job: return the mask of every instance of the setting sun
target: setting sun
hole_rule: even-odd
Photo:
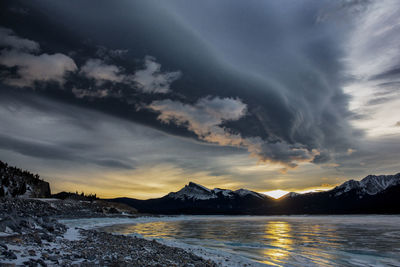
[[[289,193],[288,191],[280,190],[278,190],[280,189],[271,191],[263,192],[263,194],[265,194],[274,198],[277,199],[283,196],[288,193]]]

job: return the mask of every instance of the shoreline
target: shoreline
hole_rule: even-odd
[[[143,238],[112,234],[95,230],[75,229],[69,227],[63,236],[48,236],[45,238],[38,238],[37,233],[33,233],[3,237],[2,242],[5,238],[8,242],[1,245],[2,254],[7,257],[1,259],[2,266],[12,265],[37,266],[133,266],[185,266],[212,267],[217,266],[213,261],[204,259],[183,249],[162,244],[154,240],[150,241]]]
[[[264,266],[266,265],[258,262],[226,251],[209,248],[199,245],[188,244],[175,239],[153,238],[143,236],[137,233],[125,234],[109,231],[107,231],[107,228],[112,227],[135,224],[143,224],[151,222],[160,222],[158,221],[168,222],[184,220],[191,220],[192,218],[185,215],[158,215],[152,216],[147,214],[145,215],[140,215],[135,218],[130,218],[120,217],[119,221],[117,217],[111,218],[104,217],[80,219],[73,218],[59,220],[70,229],[96,231],[102,233],[107,233],[116,236],[129,236],[127,237],[142,239],[151,242],[156,242],[165,246],[174,248],[178,248],[195,255],[209,262],[213,262],[217,266],[227,267],[238,266]]]
[[[90,203],[95,209],[91,210],[85,208],[90,207],[88,203],[73,201],[63,201],[59,200],[47,201],[32,199],[2,198],[0,202],[0,262],[1,266],[121,266],[184,266],[213,267],[217,265],[214,261],[200,257],[181,248],[166,245],[154,240],[123,235],[118,235],[92,229],[86,229],[74,227],[68,227],[61,222],[66,219],[75,220],[83,220],[79,214],[85,215],[86,220],[104,219],[108,218],[113,221],[123,220],[131,222],[133,218],[140,216],[139,214],[124,215],[123,213],[110,215],[97,212],[97,208],[94,203]],[[79,210],[75,208],[84,206],[83,210]]]

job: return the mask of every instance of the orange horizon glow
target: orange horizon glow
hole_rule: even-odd
[[[95,193],[98,197],[102,198],[106,198],[127,197],[140,199],[144,200],[146,199],[163,197],[170,192],[174,192],[180,190],[182,186],[174,184],[169,185],[165,184],[156,191],[152,190],[146,190],[146,187],[142,187],[136,188],[128,187],[124,190],[117,190],[110,187],[105,191],[104,188],[97,186],[84,185],[79,187],[79,190],[75,185],[68,183],[64,183],[60,186],[61,185],[55,186],[51,193],[58,193],[63,191],[72,192],[76,192]],[[288,189],[289,191],[280,189],[265,191],[251,190],[268,196],[269,196],[275,199],[278,199],[290,192],[294,192],[299,194],[303,194],[307,193],[316,192],[326,191],[334,188],[334,186],[324,187],[315,187],[300,189]]]
[[[288,193],[290,192],[288,191],[278,189],[276,190],[269,191],[265,192],[261,192],[264,194],[276,199],[278,199],[283,196],[287,194]]]
[[[300,194],[304,194],[308,193],[326,191],[334,188],[334,186],[331,186],[327,187],[316,187],[290,191],[282,190],[280,189],[263,192],[261,193],[267,195],[276,199],[278,199],[290,192],[294,192]]]
[[[228,177],[218,177],[222,181],[217,181],[212,177],[208,176],[206,172],[198,172],[193,175],[197,179],[189,178],[187,174],[176,168],[167,164],[163,164],[149,169],[138,169],[120,172],[108,171],[104,171],[100,173],[94,170],[83,171],[79,173],[64,173],[60,174],[46,173],[44,176],[46,181],[50,182],[52,192],[55,193],[63,191],[92,193],[101,198],[107,198],[126,197],[140,199],[160,198],[166,195],[170,192],[175,192],[179,190],[191,181],[205,186],[208,188],[220,188],[234,190],[242,188],[261,193],[277,199],[281,197],[289,192],[304,193],[327,190],[332,189],[336,183],[332,183],[321,184],[314,186],[299,188],[293,187],[281,189],[272,187],[275,190],[266,190],[261,187],[252,187],[241,182],[230,181]],[[69,177],[74,177],[70,181]],[[162,175],[163,179],[159,179]]]

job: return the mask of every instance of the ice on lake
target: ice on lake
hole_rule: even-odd
[[[148,238],[178,241],[185,244],[205,247],[211,249],[230,253],[250,259],[255,263],[277,266],[400,266],[400,216],[365,215],[367,216],[180,216],[176,218],[159,218],[152,220],[139,221],[139,223],[109,226],[104,229],[110,232],[126,234],[139,234]]]

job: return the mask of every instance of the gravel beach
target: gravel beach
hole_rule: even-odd
[[[88,217],[122,216],[112,209],[112,214],[106,213],[111,209],[102,208],[96,203],[86,203],[79,201],[44,200],[9,198],[2,198],[0,202],[0,266],[129,266],[218,266],[213,262],[202,258],[179,248],[171,247],[161,244],[154,240],[146,240],[141,238],[121,235],[116,235],[99,231],[74,228],[69,228],[58,222],[57,218],[77,218],[77,215]]]

